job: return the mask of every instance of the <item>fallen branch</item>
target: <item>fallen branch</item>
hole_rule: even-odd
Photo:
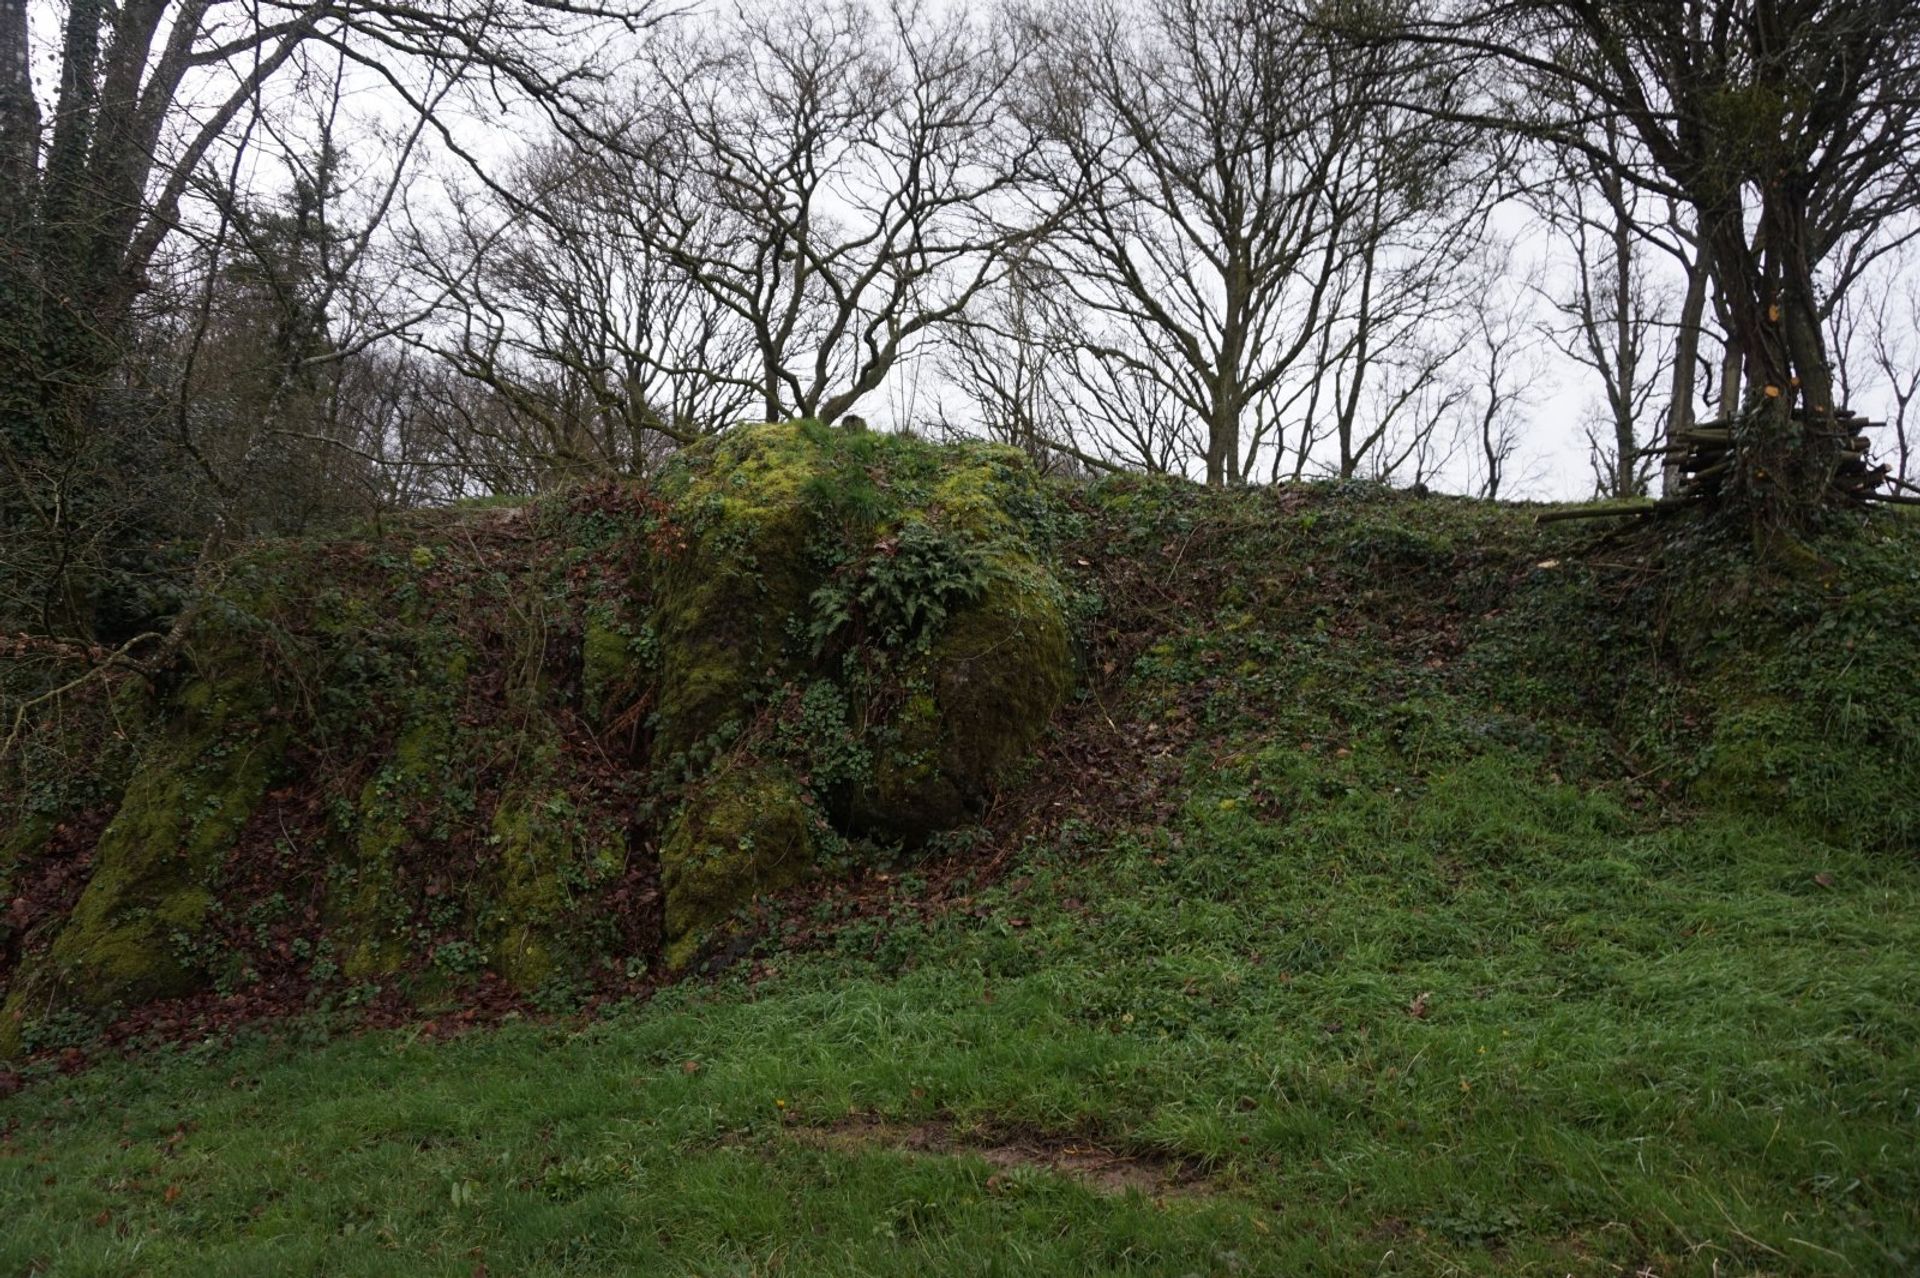
[[[14,708],[6,738],[0,745],[0,761],[8,758],[18,743],[29,715],[34,709],[80,688],[90,681],[113,669],[128,669],[147,674],[149,666],[133,659],[131,653],[134,648],[145,643],[163,640],[166,636],[158,632],[144,632],[128,640],[118,648],[106,654],[81,674],[65,683],[23,701]]]
[[[1565,521],[1632,517],[1651,514],[1659,510],[1692,503],[1680,502],[1662,502],[1649,500],[1628,505],[1600,506],[1589,506],[1544,512],[1536,516],[1535,523],[1540,524]]]

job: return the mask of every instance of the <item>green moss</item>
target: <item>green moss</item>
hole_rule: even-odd
[[[638,663],[633,654],[630,639],[619,630],[596,619],[590,618],[583,633],[581,654],[582,664],[582,706],[590,722],[600,723],[615,706],[621,694],[631,692],[637,673]]]
[[[1024,455],[1016,448],[994,444],[974,443],[957,446],[933,489],[928,507],[936,512],[944,526],[962,530],[980,542],[1029,556],[1045,551],[1053,531],[1053,497],[1043,491]]]
[[[914,840],[965,821],[979,808],[995,783],[1028,754],[1073,683],[1074,659],[1069,630],[1055,588],[1030,566],[1024,572],[1004,568],[978,602],[954,616],[927,652],[908,666],[908,683],[922,690],[906,699],[898,713],[880,727],[873,786],[855,805],[856,824],[884,836]]]
[[[798,883],[813,863],[816,814],[805,802],[798,781],[784,768],[763,765],[742,767],[711,779],[688,800],[669,831],[661,851],[661,873],[666,902],[666,933],[674,949],[669,958],[684,962],[703,935],[755,895]]]
[[[119,777],[116,811],[93,850],[92,873],[71,914],[60,923],[48,951],[15,971],[0,1024],[13,1045],[27,1020],[75,1009],[100,1009],[188,992],[207,978],[196,960],[215,876],[283,760],[291,726],[266,714],[270,703],[257,657],[230,616],[216,611],[204,627],[204,642],[194,650],[194,673],[157,715],[118,696],[108,706],[113,722],[159,720],[128,764],[116,758],[100,770],[101,778]],[[7,867],[46,837],[55,821],[79,805],[64,795],[44,823],[30,820],[9,842]]]
[[[873,780],[848,798],[847,814],[858,829],[912,840],[965,819],[1012,762],[1025,754],[1064,697],[1075,673],[1063,592],[1042,562],[1051,508],[1018,450],[980,444],[940,448],[905,438],[837,432],[799,423],[745,429],[688,458],[672,488],[675,511],[694,534],[689,555],[665,572],[659,611],[662,645],[661,740],[668,753],[688,751],[744,715],[757,688],[780,679],[803,684],[845,675],[835,664],[853,635],[878,652],[864,666],[869,685],[846,689],[874,761]],[[920,690],[915,696],[891,696],[888,685]]]
[[[147,745],[93,854],[91,878],[43,958],[17,972],[0,1022],[14,1035],[27,1019],[73,1008],[98,1009],[187,993],[207,979],[195,960],[217,871],[284,759],[290,726],[267,716],[270,701],[258,661],[242,629],[218,612],[206,625],[204,642],[194,652],[197,675],[180,690],[169,708],[168,725]]]
[[[1776,811],[1789,801],[1807,761],[1796,757],[1806,748],[1793,707],[1777,699],[1767,699],[1732,708],[1718,717],[1711,742],[1704,754],[1702,771],[1692,786],[1694,797],[1717,806],[1761,812]]]
[[[689,751],[741,711],[751,686],[763,672],[782,664],[788,620],[805,609],[812,587],[808,555],[813,526],[803,495],[822,470],[823,457],[796,428],[766,426],[745,428],[685,458],[671,482],[673,509],[692,534],[687,552],[661,565],[654,619],[661,646],[660,747],[669,756]]]
[[[15,826],[0,839],[0,900],[11,900],[14,877],[20,867],[39,855],[51,838],[57,822],[50,814],[29,812],[22,815]]]
[[[703,783],[669,834],[661,855],[669,935],[684,958],[694,939],[755,893],[789,882],[809,862],[811,811],[802,804],[801,779],[839,794],[835,809],[858,831],[914,841],[968,819],[1011,765],[1027,753],[1068,690],[1075,670],[1062,591],[1041,560],[1049,509],[1020,453],[987,445],[940,448],[904,438],[840,432],[800,423],[744,429],[684,457],[668,486],[676,519],[690,531],[688,554],[663,568],[655,616],[661,640],[660,743],[697,775],[706,751],[746,728],[757,699],[779,685],[793,689],[796,721],[771,743],[787,757],[785,766],[748,765]],[[830,701],[835,724],[860,725],[830,732],[821,725]]]
[[[93,876],[53,944],[43,966],[21,976],[10,1004],[103,1007],[185,994],[205,980],[184,955],[197,939],[212,899],[210,887],[226,853],[258,804],[283,755],[288,734],[283,726],[229,735],[188,733],[168,752],[151,756],[135,775],[114,818],[95,847]]]
[[[565,902],[558,871],[565,849],[555,846],[536,822],[524,795],[502,801],[491,824],[501,858],[499,882],[482,930],[492,938],[488,948],[495,970],[519,988],[532,989],[551,974],[553,967],[549,931],[563,910]]]
[[[616,872],[625,862],[624,846],[593,846],[552,819],[547,806],[568,804],[565,794],[531,790],[508,794],[497,807],[490,826],[500,860],[475,905],[483,913],[477,929],[496,971],[521,990],[532,990],[555,974],[570,947],[566,942],[574,903],[569,885]]]
[[[987,445],[948,446],[801,423],[743,428],[680,454],[655,486],[597,486],[540,500],[514,522],[543,549],[520,564],[488,537],[496,520],[423,514],[379,531],[263,545],[241,555],[185,647],[190,677],[159,703],[162,746],[144,751],[117,829],[103,842],[100,881],[56,945],[57,956],[121,999],[177,992],[205,979],[194,947],[223,858],[293,736],[316,766],[300,779],[325,827],[304,829],[294,858],[326,884],[320,927],[332,963],[354,981],[413,971],[423,959],[455,976],[484,961],[524,988],[579,978],[622,928],[585,912],[626,864],[628,831],[648,803],[686,795],[679,816],[659,834],[668,933],[683,954],[755,893],[786,886],[806,871],[832,814],[847,832],[913,840],[967,819],[1032,745],[1074,676],[1063,592],[1047,565],[1061,510],[1016,451]],[[197,835],[185,869],[137,851],[182,846],[188,824]],[[602,741],[619,713],[646,704],[655,714]],[[249,743],[260,755],[218,753],[227,740]],[[571,655],[552,638],[579,635]],[[224,918],[249,903],[220,901]]]
[[[399,739],[388,761],[361,787],[352,828],[337,840],[327,908],[329,928],[344,956],[342,971],[356,981],[391,974],[405,964],[411,952],[402,930],[410,914],[410,905],[401,897],[401,857],[412,836],[407,822],[410,811],[440,782],[448,755],[451,723],[435,714],[413,724]]]

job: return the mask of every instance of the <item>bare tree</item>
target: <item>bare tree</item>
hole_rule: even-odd
[[[1050,57],[1032,87],[1032,109],[1052,142],[1050,175],[1058,190],[1083,192],[1049,251],[1095,323],[1081,347],[1114,392],[1154,382],[1201,428],[1207,481],[1216,485],[1242,478],[1242,420],[1309,348],[1330,285],[1344,211],[1329,199],[1328,180],[1344,144],[1339,117],[1320,115],[1329,78],[1317,72],[1297,31],[1269,9],[1237,0],[1157,0],[1143,10],[1098,3],[1032,19],[1051,32]]]
[[[1186,474],[1191,460],[1205,456],[1208,444],[1203,424],[1174,384],[1163,375],[1163,356],[1149,348],[1139,336],[1120,333],[1090,344],[1083,337],[1074,344],[1073,377],[1075,417],[1084,446],[1112,462],[1157,474]]]
[[[1165,398],[1192,422],[1208,483],[1232,483],[1250,477],[1267,449],[1277,476],[1293,422],[1299,422],[1297,474],[1314,440],[1331,435],[1342,441],[1341,473],[1353,474],[1388,431],[1391,404],[1415,402],[1419,375],[1379,397],[1379,383],[1410,372],[1394,350],[1399,334],[1421,328],[1445,304],[1444,266],[1466,221],[1440,232],[1435,214],[1468,187],[1458,181],[1471,139],[1467,131],[1397,110],[1385,85],[1415,96],[1447,92],[1444,83],[1385,50],[1335,42],[1283,7],[1232,0],[1158,0],[1143,9],[1096,1],[1033,21],[1050,29],[1049,56],[1029,92],[1037,119],[1051,141],[1049,174],[1060,189],[1083,189],[1047,250],[1089,317],[1081,358],[1105,369],[1098,381],[1113,389],[1158,382],[1160,396],[1130,396],[1144,407]]]
[[[1488,500],[1498,500],[1520,442],[1521,412],[1530,402],[1530,389],[1542,371],[1534,352],[1538,341],[1536,321],[1525,300],[1532,287],[1508,280],[1507,287],[1493,287],[1485,294],[1475,316],[1471,349],[1473,381],[1465,402],[1466,416],[1472,427],[1478,475],[1477,493]]]
[[[1890,462],[1894,477],[1907,486],[1915,481],[1913,425],[1920,389],[1920,278],[1915,277],[1916,255],[1909,251],[1883,259],[1855,291],[1837,299],[1828,316],[1829,347],[1834,352],[1836,383],[1849,403],[1876,402],[1882,405],[1893,454]]]
[[[446,315],[422,331],[420,339],[462,374],[486,385],[505,414],[498,422],[527,460],[561,476],[586,470],[644,473],[663,448],[684,444],[736,421],[754,406],[757,360],[752,331],[743,320],[654,247],[649,213],[632,168],[607,151],[550,143],[530,153],[507,184],[511,199],[506,208],[460,206],[449,235],[417,245],[417,269],[453,299]]]
[[[1442,427],[1460,397],[1449,383],[1449,373],[1473,349],[1488,275],[1469,261],[1458,260],[1457,249],[1424,254],[1409,244],[1384,243],[1379,227],[1369,219],[1354,254],[1343,267],[1324,335],[1328,339],[1311,376],[1324,386],[1324,396],[1331,408],[1332,460],[1320,468],[1343,479],[1364,474],[1383,482],[1394,476],[1408,460],[1422,453],[1424,438]],[[1301,434],[1296,476],[1309,466],[1319,439],[1314,433],[1315,415],[1308,413]],[[1315,385],[1307,396],[1317,402],[1323,386]]]
[[[1016,260],[1002,281],[977,299],[965,322],[951,327],[941,345],[941,370],[969,407],[968,422],[952,424],[957,433],[983,432],[987,437],[1022,449],[1043,470],[1078,464],[1106,468],[1112,463],[1083,451],[1077,440],[1075,385],[1075,324],[1070,306],[1063,304],[1058,280],[1036,258],[1024,256]]]
[[[1916,401],[1920,396],[1920,283],[1909,274],[1897,289],[1891,288],[1881,294],[1874,307],[1868,335],[1871,363],[1883,380],[1892,403],[1887,424],[1894,436],[1896,476],[1912,491],[1920,492],[1914,485],[1918,477],[1914,464]]]
[[[678,271],[750,331],[756,367],[749,385],[767,419],[808,415],[832,422],[880,387],[892,369],[935,330],[961,316],[1046,220],[1024,200],[1033,148],[1006,109],[1005,89],[1021,64],[1006,31],[981,28],[958,12],[940,16],[908,0],[877,12],[860,0],[836,0],[800,10],[745,10],[656,43],[615,156],[631,169],[648,252]]]
[[[164,412],[163,442],[184,464],[189,483],[167,494],[176,528],[233,532],[292,531],[348,511],[362,513],[378,486],[366,473],[377,457],[342,390],[349,378],[365,381],[371,351],[432,312],[441,298],[421,298],[401,284],[386,233],[388,217],[414,173],[427,118],[392,133],[343,121],[342,106],[354,91],[344,57],[325,49],[320,57],[297,56],[299,81],[279,103],[252,106],[238,144],[226,148],[221,167],[208,166],[186,196],[194,211],[157,254],[148,289],[139,300],[125,364],[127,380]],[[285,179],[257,195],[246,180],[278,168]],[[455,83],[444,79],[424,99],[437,109]]]
[[[1327,331],[1311,374],[1317,383],[1307,398],[1329,403],[1334,458],[1320,467],[1343,478],[1365,473],[1385,482],[1410,460],[1427,455],[1426,443],[1448,420],[1460,397],[1450,372],[1473,348],[1489,300],[1505,273],[1504,249],[1489,237],[1486,220],[1501,191],[1506,155],[1476,145],[1486,140],[1463,126],[1436,122],[1431,116],[1454,92],[1421,63],[1395,64],[1355,55],[1353,46],[1333,44],[1339,76],[1356,103],[1354,131],[1336,162],[1331,186],[1349,197],[1356,214],[1349,220],[1326,314]],[[1311,463],[1319,415],[1309,411],[1303,424],[1296,475]]]
[[[1462,54],[1462,78],[1487,59],[1508,73],[1472,111],[1457,113],[1575,148],[1631,185],[1687,208],[1716,291],[1730,351],[1738,360],[1748,394],[1728,490],[1745,502],[1759,529],[1798,526],[1826,497],[1843,433],[1833,427],[1833,373],[1821,326],[1827,298],[1844,291],[1893,242],[1879,232],[1920,204],[1920,8],[1900,0],[1454,0],[1400,29],[1413,42]],[[1604,119],[1634,143],[1631,164],[1592,141],[1591,126]],[[1791,423],[1794,408],[1806,412],[1807,429]]]
[[[62,14],[57,89],[49,104],[38,102],[27,69],[29,33],[25,5],[9,0],[0,12],[0,245],[0,433],[8,537],[38,544],[39,623],[81,633],[91,630],[91,576],[134,531],[114,474],[159,469],[176,460],[169,442],[117,407],[140,300],[150,286],[164,246],[204,216],[235,155],[257,141],[283,99],[319,66],[345,67],[360,89],[381,85],[383,111],[408,116],[455,152],[465,152],[442,107],[451,87],[498,102],[535,101],[554,116],[575,117],[592,86],[593,31],[608,21],[631,30],[645,19],[644,10],[535,0],[452,0],[423,7],[380,0],[327,0],[296,4],[234,0],[74,0]]]
[[[1615,159],[1597,164],[1586,150],[1556,147],[1547,176],[1531,189],[1529,202],[1567,250],[1559,268],[1540,290],[1554,312],[1542,329],[1559,352],[1593,374],[1603,392],[1596,421],[1585,427],[1597,492],[1610,498],[1646,495],[1655,459],[1646,449],[1657,396],[1676,392],[1671,366],[1677,327],[1666,317],[1675,308],[1651,242],[1658,215],[1642,206],[1642,195],[1621,176],[1632,160],[1622,152],[1628,144],[1608,120],[1596,128],[1593,144]]]

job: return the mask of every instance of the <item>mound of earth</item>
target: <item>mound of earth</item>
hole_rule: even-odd
[[[382,532],[260,545],[237,563],[191,625],[176,669],[150,687],[125,685],[36,736],[0,861],[12,910],[0,942],[0,1058],[71,1019],[208,990],[234,995],[317,981],[370,989],[402,973],[420,990],[485,977],[522,992],[560,992],[687,963],[753,897],[968,822],[1028,754],[1075,679],[1067,594],[1051,567],[1061,510],[1016,451],[984,445],[948,447],[799,423],[742,429],[683,455],[654,483],[602,483],[524,505],[418,516]]]
[[[252,547],[194,613],[179,660],[155,676],[90,680],[37,718],[0,778],[0,1058],[127,1034],[326,1004],[388,1018],[618,998],[755,951],[885,935],[894,916],[961,907],[1029,841],[1101,849],[1135,828],[1163,828],[1211,794],[1222,818],[1305,821],[1330,804],[1433,802],[1435,873],[1467,854],[1436,775],[1520,776],[1602,793],[1623,813],[1720,812],[1829,845],[1909,857],[1920,841],[1919,520],[1878,514],[1832,530],[1793,562],[1761,562],[1738,537],[1682,522],[1628,531],[1534,521],[1535,510],[1347,483],[1220,491],[1130,475],[1088,484],[1040,480],[1013,450],[844,432],[803,423],[741,429],[684,453],[653,481],[589,484],[523,504],[420,513],[378,529]],[[1522,817],[1469,832],[1475,845],[1533,840]]]

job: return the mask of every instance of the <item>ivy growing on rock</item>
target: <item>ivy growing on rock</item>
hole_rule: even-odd
[[[416,999],[477,982],[522,991],[628,986],[711,945],[750,898],[845,863],[862,840],[906,845],[970,818],[1000,776],[1030,748],[1074,678],[1063,591],[1049,568],[1051,505],[1017,452],[977,444],[952,448],[801,423],[743,429],[682,454],[655,485],[601,482],[531,502],[417,514],[376,532],[264,543],[241,559],[187,636],[180,671],[136,698],[126,759],[92,785],[40,788],[7,866],[38,864],[77,818],[97,812],[77,895],[7,944],[0,1056],[46,1026],[164,997],[312,998],[406,987]]]

